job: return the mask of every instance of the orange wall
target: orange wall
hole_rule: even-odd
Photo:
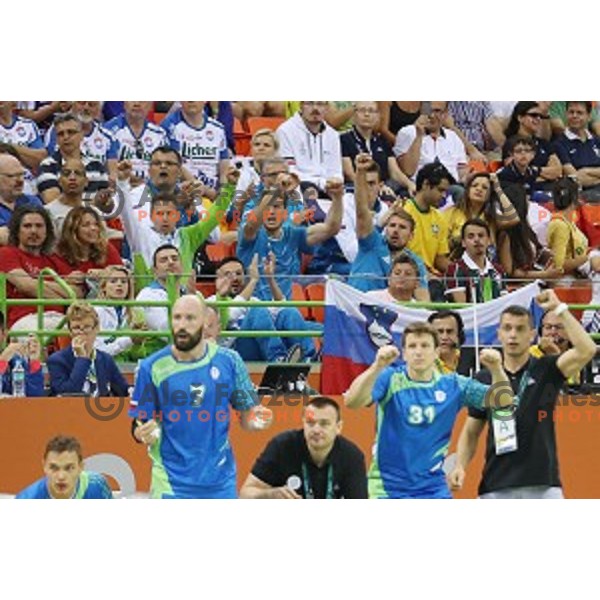
[[[2,398],[0,404],[0,493],[15,493],[41,476],[41,457],[47,440],[59,433],[74,435],[82,442],[86,456],[102,453],[114,453],[127,461],[135,473],[138,490],[147,490],[149,485],[150,463],[144,447],[134,443],[130,435],[130,420],[126,415],[127,405],[116,419],[104,421],[94,420],[85,409],[85,400],[81,398],[36,398],[22,399]],[[571,407],[560,407],[557,412],[559,455],[563,482],[567,496],[573,498],[600,498],[600,407]],[[273,406],[275,422],[271,430],[253,433],[242,431],[238,424],[232,423],[231,438],[237,462],[240,482],[245,478],[255,459],[272,436],[287,429],[300,427],[301,408]],[[374,422],[373,409],[354,411],[343,409],[344,434],[360,446],[369,461],[374,435]],[[474,499],[482,467],[483,439],[469,471],[465,488],[457,497]],[[460,415],[453,437],[452,452],[464,415]],[[102,399],[105,408],[113,404],[118,408],[119,399]]]

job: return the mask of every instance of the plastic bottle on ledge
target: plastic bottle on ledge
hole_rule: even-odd
[[[12,393],[13,397],[26,397],[25,388],[25,369],[21,358],[17,357],[11,373],[12,385]]]

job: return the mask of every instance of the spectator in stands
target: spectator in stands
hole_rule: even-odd
[[[283,432],[271,440],[255,463],[240,491],[240,498],[260,499],[366,499],[368,495],[364,455],[356,445],[341,435],[343,424],[339,407],[333,399],[321,395],[311,399],[305,407],[303,417],[303,429]]]
[[[16,106],[16,102],[12,101],[0,101],[0,142],[10,144],[13,149],[17,152],[19,159],[28,170],[35,170],[46,155],[47,154],[37,125],[31,120],[18,116],[15,112]],[[30,194],[33,190],[28,191]]]
[[[322,196],[327,179],[343,179],[340,141],[339,134],[325,122],[325,117],[328,107],[328,101],[301,101],[300,110],[280,126],[277,130],[277,134],[280,144],[280,155],[295,162],[295,168],[303,184],[303,190],[307,187],[316,187],[318,192]]]
[[[419,286],[419,267],[411,257],[405,254],[399,254],[393,261],[387,281],[387,288],[380,290],[372,290],[366,293],[369,297],[378,299],[384,302],[394,303],[415,302],[415,293]]]
[[[92,204],[88,204],[85,198],[85,191],[88,185],[85,166],[81,158],[74,158],[65,160],[61,167],[58,182],[62,193],[49,203],[46,208],[52,220],[56,234],[60,238],[64,222],[68,214],[76,207],[82,207],[86,204],[105,218],[110,218],[113,202],[110,191],[107,187],[96,192]],[[111,230],[111,236],[122,237],[120,232]]]
[[[77,118],[81,124],[84,136],[80,148],[84,159],[95,160],[103,164],[108,173],[111,180],[116,181],[116,169],[118,154],[118,144],[112,133],[98,123],[101,119],[102,101],[74,101],[72,108],[72,112]],[[52,154],[56,151],[57,141],[56,129],[52,126],[46,134],[46,145],[49,153]]]
[[[464,481],[466,468],[474,456],[480,435],[488,423],[485,464],[479,490],[479,497],[489,499],[563,499],[560,479],[555,430],[555,408],[560,390],[566,379],[578,374],[594,357],[596,350],[595,343],[552,290],[545,290],[535,298],[544,312],[552,311],[564,326],[565,335],[574,346],[563,354],[533,358],[529,351],[535,333],[532,316],[529,310],[520,306],[507,307],[501,315],[498,335],[503,349],[502,365],[510,375],[510,381],[515,398],[514,413],[507,413],[502,429],[493,423],[492,407],[479,409],[469,407],[469,414],[459,438],[455,466],[448,478],[452,489],[460,489]],[[490,376],[488,370],[483,370],[475,376],[478,381],[490,383]],[[512,421],[512,427],[506,425]]]
[[[234,122],[234,118],[232,102],[228,101],[207,101],[204,108],[205,115],[217,121],[224,127],[228,147],[231,153],[235,155]]]
[[[90,295],[90,286],[92,291],[97,292],[97,279],[103,269],[109,265],[121,265],[122,261],[118,251],[107,239],[106,229],[103,221],[96,210],[89,206],[80,206],[72,209],[66,217],[56,249],[57,253],[73,271],[70,276],[72,280],[76,274],[81,276],[81,284],[86,290],[86,296]]]
[[[590,266],[588,262],[589,243],[587,237],[579,228],[576,223],[579,204],[578,198],[579,188],[577,182],[570,178],[561,178],[553,184],[552,195],[555,210],[548,228],[548,248],[552,252],[554,265],[563,271],[565,275],[582,278],[589,274]]]
[[[550,124],[553,137],[557,138],[564,134],[569,126],[568,121],[568,106],[571,102],[561,101],[553,101],[550,105],[548,114],[550,118]],[[600,117],[597,108],[588,101],[582,102],[575,102],[575,104],[583,104],[589,106],[587,122],[585,128],[591,131],[593,135],[600,136]]]
[[[225,130],[222,124],[215,120],[206,116],[204,112],[206,101],[182,101],[180,108],[165,118],[160,126],[166,131],[172,148],[178,151],[183,160],[183,165],[202,185],[201,195],[214,199],[217,195],[221,183],[225,183],[225,177],[230,163]]]
[[[512,204],[500,185],[498,178],[495,173],[476,173],[468,178],[464,195],[457,201],[455,205],[442,213],[447,224],[451,257],[455,259],[462,254],[462,227],[467,220],[476,218],[485,221],[490,229],[491,237],[490,244],[495,245],[498,230],[508,228],[518,223],[518,216]]]
[[[402,348],[406,366],[392,366],[399,356],[399,349],[389,344],[379,348],[373,364],[354,380],[345,396],[346,406],[353,409],[365,407],[375,402],[377,406],[377,428],[374,458],[369,473],[369,498],[451,498],[442,467],[456,416],[463,406],[485,407],[490,406],[502,408],[512,405],[513,399],[508,378],[502,367],[502,357],[498,351],[491,349],[481,350],[481,361],[493,374],[492,387],[453,373],[439,376],[435,362],[438,355],[439,341],[435,330],[429,323],[413,322],[404,329]]]
[[[17,494],[16,499],[112,499],[113,497],[109,484],[101,474],[84,470],[82,447],[76,438],[59,435],[50,440],[45,448],[43,466],[45,476]]]
[[[274,336],[255,338],[224,338],[220,345],[234,348],[245,361],[258,361],[279,362],[296,357],[294,363],[304,358],[314,358],[317,354],[313,339],[304,337],[278,337],[276,331],[298,331],[318,329],[318,324],[306,322],[297,308],[267,307],[257,307],[249,308],[242,306],[221,308],[219,312],[223,330],[231,331],[272,331]],[[246,301],[257,300],[253,293],[260,279],[258,267],[258,255],[255,255],[249,265],[247,282],[243,263],[238,257],[230,257],[223,259],[217,269],[216,288],[216,295],[209,297],[207,301],[224,300]],[[263,262],[263,275],[269,286],[272,298],[277,301],[285,299],[274,276],[276,268],[275,255],[271,252]]]
[[[140,302],[147,301],[168,301],[169,297],[167,288],[169,280],[172,280],[175,286],[177,297],[189,293],[196,292],[190,281],[187,288],[182,283],[184,274],[180,252],[176,246],[169,244],[164,244],[155,250],[152,261],[154,276],[154,281],[140,291],[135,299]],[[148,307],[144,308],[145,319],[149,329],[156,331],[166,331],[169,327],[169,316],[167,306],[163,307]]]
[[[467,352],[462,351],[465,341],[464,324],[461,316],[458,312],[451,310],[440,310],[430,314],[427,320],[437,333],[439,340],[439,357],[435,360],[436,367],[441,374],[453,373],[454,372],[466,376],[471,376],[473,366],[472,361]]]
[[[148,120],[148,115],[153,103],[149,101],[124,101],[124,112],[105,123],[104,127],[113,134],[118,144],[118,161],[127,160],[132,163],[132,186],[140,185],[148,178],[150,161],[152,153],[156,148],[168,145],[168,140],[165,130]]]
[[[395,144],[397,135],[400,130],[406,126],[413,125],[420,115],[422,101],[382,101],[378,102],[381,120],[378,128],[391,147]]]
[[[540,103],[531,101],[520,101],[515,106],[509,123],[504,133],[507,140],[516,135],[533,138],[536,145],[536,153],[531,163],[535,170],[536,180],[534,191],[541,192],[547,191],[552,182],[562,175],[562,167],[560,161],[549,142],[541,137],[543,121],[548,120],[548,116],[544,112]],[[505,165],[510,164],[510,159],[506,145],[503,149],[503,158]]]
[[[421,301],[430,301],[427,283],[427,272],[423,260],[410,250],[407,246],[414,233],[415,222],[412,216],[395,205],[384,217],[385,221],[382,235],[375,225],[372,209],[377,198],[378,178],[373,169],[373,164],[378,169],[369,155],[359,155],[356,159],[357,172],[355,198],[356,215],[354,219],[356,235],[358,242],[358,251],[353,260],[348,256],[352,266],[348,284],[364,292],[385,288],[386,284],[385,279],[389,274],[391,263],[401,253],[406,254],[415,261],[419,268],[419,286],[414,296]]]
[[[181,158],[177,152],[170,149],[158,148],[153,152],[150,170],[150,181],[157,187],[158,195],[144,194],[141,185],[134,189],[132,195],[129,181],[131,170],[131,163],[123,160],[119,165],[119,187],[123,204],[121,215],[127,238],[134,260],[136,274],[142,275],[148,272],[148,266],[153,264],[153,256],[156,249],[165,244],[173,244],[180,250],[184,271],[191,274],[194,256],[199,247],[207,240],[225,213],[233,196],[240,173],[233,167],[229,167],[227,178],[228,184],[222,188],[218,198],[204,218],[192,224],[177,228],[181,215],[177,198],[173,193],[176,189],[178,177],[181,172]],[[181,190],[185,203],[190,196],[192,201],[196,195],[193,182],[190,186]],[[146,200],[150,200],[150,207],[145,205]]]
[[[448,103],[444,101],[431,101],[426,109],[428,114],[422,113],[413,125],[406,126],[398,132],[393,150],[401,170],[414,181],[417,174],[425,165],[435,162],[439,162],[445,166],[455,182],[462,181],[467,172],[467,157],[465,147],[459,136],[453,131],[443,126],[447,116]]]
[[[212,307],[206,306],[206,315],[203,330],[203,336],[206,341],[218,344],[220,344],[224,341],[220,338],[221,334],[221,327],[219,313]]]
[[[38,298],[38,276],[42,269],[47,268],[53,269],[61,276],[67,276],[71,271],[57,255],[52,253],[55,239],[54,230],[49,216],[44,208],[27,205],[15,210],[9,225],[8,245],[0,248],[0,264],[7,275],[7,297],[13,299]],[[33,306],[11,306],[8,310],[8,326],[15,330],[37,329],[37,309]],[[55,281],[50,279],[45,279],[42,288],[43,298],[48,299],[56,298],[65,299],[71,296],[69,292]],[[54,329],[62,319],[62,307],[44,305],[44,329]],[[73,285],[72,292],[81,297],[84,291],[78,286]]]
[[[99,190],[109,188],[108,175],[104,162],[92,157],[87,157],[82,153],[83,131],[82,125],[76,116],[72,114],[63,114],[56,117],[54,121],[54,130],[58,148],[40,163],[37,181],[38,192],[46,204],[50,203],[61,195],[61,187],[59,181],[60,173],[67,160],[77,160],[83,163],[87,182],[83,195],[84,200],[92,200]]]
[[[240,176],[236,190],[236,194],[228,212],[228,222],[233,222],[237,228],[248,201],[254,198],[256,194],[260,192],[259,187],[262,180],[261,175],[265,161],[276,158],[279,150],[279,142],[273,131],[269,129],[259,129],[252,137],[250,149],[250,159],[237,161],[236,166],[240,171]],[[287,162],[285,171],[287,173]]]
[[[128,385],[113,359],[110,355],[94,347],[99,328],[99,319],[93,307],[86,302],[79,301],[70,305],[66,314],[67,321],[72,340],[69,346],[50,355],[47,362],[52,395],[84,394],[92,397],[113,395],[124,397],[128,395]]]
[[[275,257],[277,283],[284,297],[291,298],[292,279],[297,278],[301,270],[301,254],[311,254],[315,245],[320,244],[337,234],[340,230],[343,212],[343,183],[341,179],[328,181],[326,187],[332,200],[331,208],[324,223],[318,223],[303,227],[290,224],[286,214],[287,209],[286,192],[279,188],[275,188],[266,192],[257,206],[249,213],[240,235],[237,248],[237,254],[247,269],[253,259],[254,255],[258,253],[259,271],[263,271],[262,262],[272,253]],[[254,290],[257,297],[264,300],[273,299],[272,292],[267,281],[263,277]]]
[[[514,135],[508,139],[503,149],[507,157],[504,166],[496,172],[499,180],[503,186],[512,185],[518,185],[523,187],[527,195],[531,196],[537,191],[539,191],[538,181],[540,169],[533,164],[537,147],[536,142],[532,137],[520,135]]]
[[[341,135],[340,140],[342,152],[342,164],[345,180],[354,183],[356,174],[354,162],[357,155],[365,153],[370,155],[380,168],[382,180],[396,188],[403,187],[409,195],[413,195],[416,190],[414,184],[399,168],[392,151],[391,146],[381,134],[376,131],[380,116],[377,101],[355,102],[352,120],[353,125],[351,130]]]
[[[506,290],[504,279],[504,273],[500,265],[489,260],[488,253],[492,242],[490,229],[487,223],[480,219],[469,219],[463,225],[461,233],[463,252],[461,257],[449,265],[445,275],[445,294],[451,297],[452,301],[456,303],[474,302],[481,303],[500,297]]]
[[[24,118],[33,120],[37,125],[42,135],[48,129],[51,125],[56,114],[68,113],[71,109],[72,105],[72,101],[22,101],[17,103],[16,111],[18,115]]]
[[[12,395],[13,391],[12,384],[12,370],[20,363],[23,367],[25,375],[25,397],[39,397],[45,395],[43,374],[41,360],[42,358],[40,341],[31,333],[26,340],[19,341],[13,340],[5,346],[6,336],[4,314],[0,311],[0,395]]]
[[[8,243],[9,231],[8,225],[15,210],[19,207],[27,205],[42,207],[42,203],[38,197],[23,194],[25,170],[17,157],[7,154],[0,154],[0,246],[4,246]]]
[[[575,101],[568,101],[567,106],[567,127],[563,134],[555,141],[555,148],[558,156],[563,166],[563,173],[568,176],[576,176],[577,180],[583,189],[581,197],[586,200],[600,200],[600,138],[589,131],[588,127],[592,109],[591,102]]]
[[[434,301],[444,301],[444,296],[439,277],[445,273],[449,263],[448,229],[444,218],[438,208],[442,199],[446,196],[453,179],[448,170],[439,162],[424,165],[419,171],[416,178],[417,192],[414,198],[408,199],[403,207],[413,218],[415,222],[414,234],[408,244],[409,249],[423,259],[430,273],[429,284],[430,295]]]
[[[460,136],[464,136],[463,142],[469,156],[473,160],[478,160],[487,163],[486,151],[502,146],[505,141],[502,124],[494,115],[489,101],[449,101],[448,106],[449,119],[456,127],[455,132]]]
[[[528,220],[528,202],[525,192],[522,188],[514,187],[511,192],[511,201],[519,217],[519,222],[511,228],[499,231],[497,242],[499,261],[507,276],[514,279],[557,279],[563,274],[563,269],[557,267],[554,263],[552,254],[539,241]]]
[[[117,331],[123,329],[148,330],[143,308],[119,305],[94,306],[98,316],[100,331]],[[110,265],[101,272],[98,298],[102,300],[133,300],[135,287],[131,273],[124,265]],[[119,360],[134,360],[148,354],[143,349],[145,338],[132,338],[128,336],[108,336],[99,334],[95,342],[95,348],[101,350]]]

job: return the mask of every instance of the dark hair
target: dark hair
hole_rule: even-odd
[[[512,154],[517,145],[521,144],[529,147],[535,152],[537,148],[537,144],[535,140],[530,137],[525,136],[521,135],[514,135],[508,138],[506,143],[505,148],[507,154]]]
[[[1,141],[0,146],[0,154],[7,154],[12,156],[17,159],[22,163],[18,153],[12,145]]]
[[[523,116],[533,108],[538,108],[538,103],[534,101],[518,101],[514,108],[508,124],[504,132],[506,139],[516,135],[517,135],[520,127],[519,117]]]
[[[172,244],[164,244],[160,246],[154,251],[153,256],[152,263],[153,261],[153,266],[156,267],[156,264],[157,256],[161,251],[168,250],[175,250],[179,255],[179,249],[175,246]]]
[[[82,447],[77,438],[71,436],[57,435],[47,443],[44,454],[44,460],[51,451],[59,454],[65,452],[76,452],[80,463],[83,459]]]
[[[433,339],[436,349],[439,345],[439,337],[437,332],[430,323],[422,321],[418,321],[409,324],[404,330],[402,337],[402,347],[404,348],[406,345],[406,341],[408,334],[421,335],[430,335]]]
[[[570,105],[574,104],[583,105],[585,108],[587,113],[591,113],[593,108],[592,103],[591,101],[566,101],[565,106],[566,110],[568,110]]]
[[[382,174],[381,169],[377,162],[373,160],[367,168],[365,173],[377,173],[378,177],[378,180],[381,181],[382,179]]]
[[[450,173],[442,163],[438,161],[424,165],[418,172],[416,178],[416,187],[417,191],[421,190],[425,181],[429,183],[430,187],[435,187],[444,180],[447,180],[451,185],[456,182]]]
[[[42,207],[26,204],[15,209],[8,225],[9,230],[8,245],[19,247],[19,233],[22,222],[25,217],[30,214],[37,214],[41,215],[45,223],[46,229],[46,237],[42,245],[41,250],[41,254],[51,254],[53,248],[55,243],[55,231],[49,213]]]
[[[476,226],[485,229],[488,236],[491,236],[490,228],[487,223],[483,220],[478,218],[473,218],[467,220],[463,225],[461,229],[461,240],[464,240],[465,236],[465,233],[467,226]]]
[[[216,264],[215,271],[217,271],[222,267],[230,263],[234,262],[238,263],[245,269],[243,262],[236,256],[230,256],[224,258]]]
[[[407,264],[411,266],[415,270],[415,274],[419,277],[419,268],[417,264],[409,255],[404,253],[400,253],[399,255],[395,257],[391,265],[390,269],[390,273],[396,265],[401,264]]]
[[[313,398],[306,404],[305,409],[310,406],[314,406],[316,408],[320,408],[331,407],[335,410],[338,423],[341,418],[341,412],[338,403],[333,399],[329,397],[325,396],[317,396]]]
[[[450,317],[454,319],[456,323],[459,342],[460,346],[464,344],[466,340],[466,337],[464,329],[464,323],[461,316],[458,312],[447,309],[443,309],[435,312],[429,315],[427,320],[429,324],[433,324],[437,320],[445,319]]]
[[[505,315],[506,314],[519,317],[526,316],[531,328],[535,327],[534,326],[534,321],[533,316],[529,309],[519,305],[510,305],[501,312],[500,319],[500,323]]]
[[[68,112],[66,113],[62,113],[58,114],[54,117],[53,124],[56,129],[57,125],[67,122],[72,122],[70,121],[76,122],[79,127],[82,131],[82,126],[80,121],[77,116],[72,113]]]
[[[156,204],[167,203],[172,203],[177,207],[178,205],[176,196],[174,194],[164,193],[159,193],[151,197],[151,204],[150,208],[151,212],[154,211]]]
[[[150,162],[157,153],[172,154],[175,156],[177,161],[180,166],[182,165],[182,159],[181,155],[178,151],[171,147],[166,145],[163,145],[158,147],[153,150],[150,156]]]
[[[500,246],[500,241],[505,234],[508,238],[510,247],[510,251],[513,261],[513,268],[527,269],[532,269],[538,255],[543,249],[535,233],[528,222],[527,215],[528,211],[526,191],[522,185],[515,184],[504,187],[504,190],[514,207],[519,217],[519,222],[510,228],[498,232],[498,246]]]
[[[578,204],[579,185],[576,181],[568,177],[564,177],[557,180],[552,186],[551,191],[555,209],[558,210],[564,210],[570,207]]]

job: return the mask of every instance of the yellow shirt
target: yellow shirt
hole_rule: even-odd
[[[563,267],[565,260],[569,259],[573,259],[587,253],[588,247],[588,240],[575,223],[569,221],[562,215],[555,215],[549,224],[547,232],[548,246],[554,255],[554,264],[559,268]]]
[[[442,255],[447,255],[449,252],[447,223],[441,212],[435,208],[431,208],[427,211],[422,211],[413,199],[409,199],[404,205],[404,210],[410,214],[415,221],[415,228],[413,236],[408,245],[409,249],[419,255],[424,261],[428,269],[434,273],[438,273],[434,266],[435,256]]]

